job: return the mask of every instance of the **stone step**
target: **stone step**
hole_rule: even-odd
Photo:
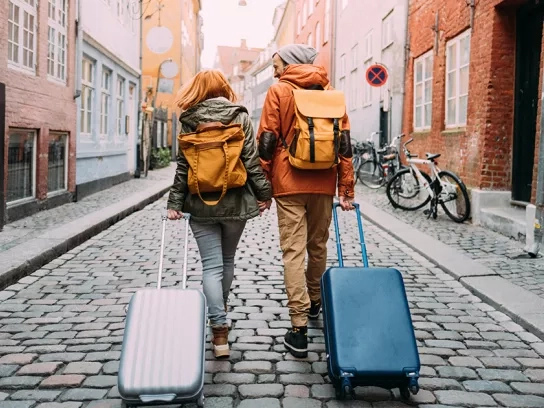
[[[527,226],[526,219],[526,210],[521,208],[512,206],[511,207],[491,208],[481,208],[481,225],[501,234],[519,241],[525,243]]]

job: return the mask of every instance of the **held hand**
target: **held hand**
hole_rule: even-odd
[[[168,209],[167,212],[167,218],[170,220],[178,220],[182,218],[183,217],[183,213],[181,211],[171,210],[173,209]]]
[[[349,211],[354,209],[355,208],[352,204],[354,200],[353,198],[350,198],[342,196],[338,199],[340,199],[339,203],[343,211]]]

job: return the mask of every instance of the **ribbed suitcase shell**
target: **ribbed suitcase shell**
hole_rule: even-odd
[[[127,403],[134,404],[170,402],[175,403],[196,401],[202,392],[204,383],[205,344],[206,334],[206,299],[201,291],[194,289],[144,289],[135,293],[130,301],[126,322],[118,378],[119,393]]]
[[[420,367],[420,361],[402,276],[398,270],[385,268],[332,268],[327,270],[321,279],[323,311],[330,380],[341,381],[343,371],[354,376],[350,378],[351,386],[363,386],[370,385],[385,388],[409,387],[411,378],[416,385]]]

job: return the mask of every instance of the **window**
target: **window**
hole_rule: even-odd
[[[34,197],[35,193],[36,143],[36,132],[32,130],[9,130],[8,159],[7,201],[7,203]]]
[[[300,34],[302,27],[301,13],[299,12],[297,15],[297,34]]]
[[[66,190],[67,186],[66,180],[67,180],[68,135],[61,133],[50,133],[49,138],[48,161],[48,193],[59,191]]]
[[[309,0],[309,8],[308,15],[311,16],[313,14],[314,10],[314,0]]]
[[[94,88],[93,84],[94,80],[94,63],[85,57],[82,63],[82,90],[80,114],[80,133],[90,136],[92,132],[92,108],[94,97]]]
[[[431,50],[414,61],[414,129],[419,130],[430,129],[431,125],[432,111],[432,90],[433,68],[433,55]]]
[[[370,106],[372,103],[372,86],[368,84],[368,83],[365,79],[363,87],[363,107]],[[366,72],[371,65],[371,61],[367,60],[364,65],[364,71],[366,74]]]
[[[456,127],[465,126],[467,121],[468,88],[469,74],[470,48],[470,32],[467,31],[447,43],[446,50],[446,127]]]
[[[357,69],[359,61],[358,60],[358,44],[356,44],[351,50],[351,69],[353,70]]]
[[[313,38],[312,33],[309,33],[309,34],[307,38],[307,45],[312,46],[313,44],[312,45]]]
[[[303,10],[303,18],[302,16],[303,23],[304,25],[307,21],[308,17],[308,5],[307,0],[304,1]]]
[[[125,80],[121,77],[118,76],[117,81],[117,135],[122,135],[123,122],[124,114],[125,114],[124,109],[125,85]]]
[[[321,41],[321,26],[320,22],[317,22],[315,28],[315,45],[316,51],[319,51],[322,44]]]
[[[324,35],[323,42],[324,44],[329,41],[330,33],[330,27],[331,23],[330,10],[331,7],[330,2],[332,0],[326,0],[325,7],[324,31]]]
[[[36,42],[37,26],[37,0],[9,0],[8,19],[8,60],[10,65],[19,67],[35,73],[36,61],[36,52],[37,46]]]
[[[67,0],[49,0],[48,9],[48,73],[49,77],[65,82],[66,78],[67,36]]]
[[[359,84],[357,76],[358,73],[356,69],[351,72],[350,79],[350,96],[349,107],[352,111],[357,109],[358,101],[358,92]]]
[[[104,67],[103,67],[102,71],[101,92],[100,124],[100,133],[101,139],[106,139],[109,132],[109,117],[111,102],[111,80],[112,74],[110,70]]]
[[[344,77],[346,72],[346,63],[345,59],[346,55],[344,54],[343,53],[340,57],[340,65],[339,74],[340,78]]]
[[[373,34],[372,29],[365,37],[365,55],[364,53],[365,58],[365,62],[372,58],[372,50]]]
[[[342,10],[343,10],[347,7],[348,3],[348,0],[342,0]]]
[[[387,47],[393,43],[393,21],[392,15],[393,17],[393,11],[382,20],[382,49]]]

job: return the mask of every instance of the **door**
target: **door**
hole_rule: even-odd
[[[534,6],[520,9],[517,16],[516,73],[514,127],[512,166],[512,199],[521,202],[530,202],[531,196],[535,146],[537,113],[539,97],[538,91],[539,87],[540,65],[542,38],[543,12],[544,8],[540,6],[536,10]]]
[[[135,149],[136,143],[135,131],[136,125],[134,118],[137,112],[137,109],[135,103],[135,94],[136,86],[130,83],[129,88],[128,103],[128,107],[127,111],[128,113],[126,123],[127,128],[126,131],[128,137],[127,140],[127,150],[128,168],[129,172],[134,172],[136,168],[136,153]]]
[[[379,136],[380,147],[385,145],[388,143],[389,129],[388,131],[389,117],[388,112],[384,111],[383,107],[380,107],[380,138]]]

